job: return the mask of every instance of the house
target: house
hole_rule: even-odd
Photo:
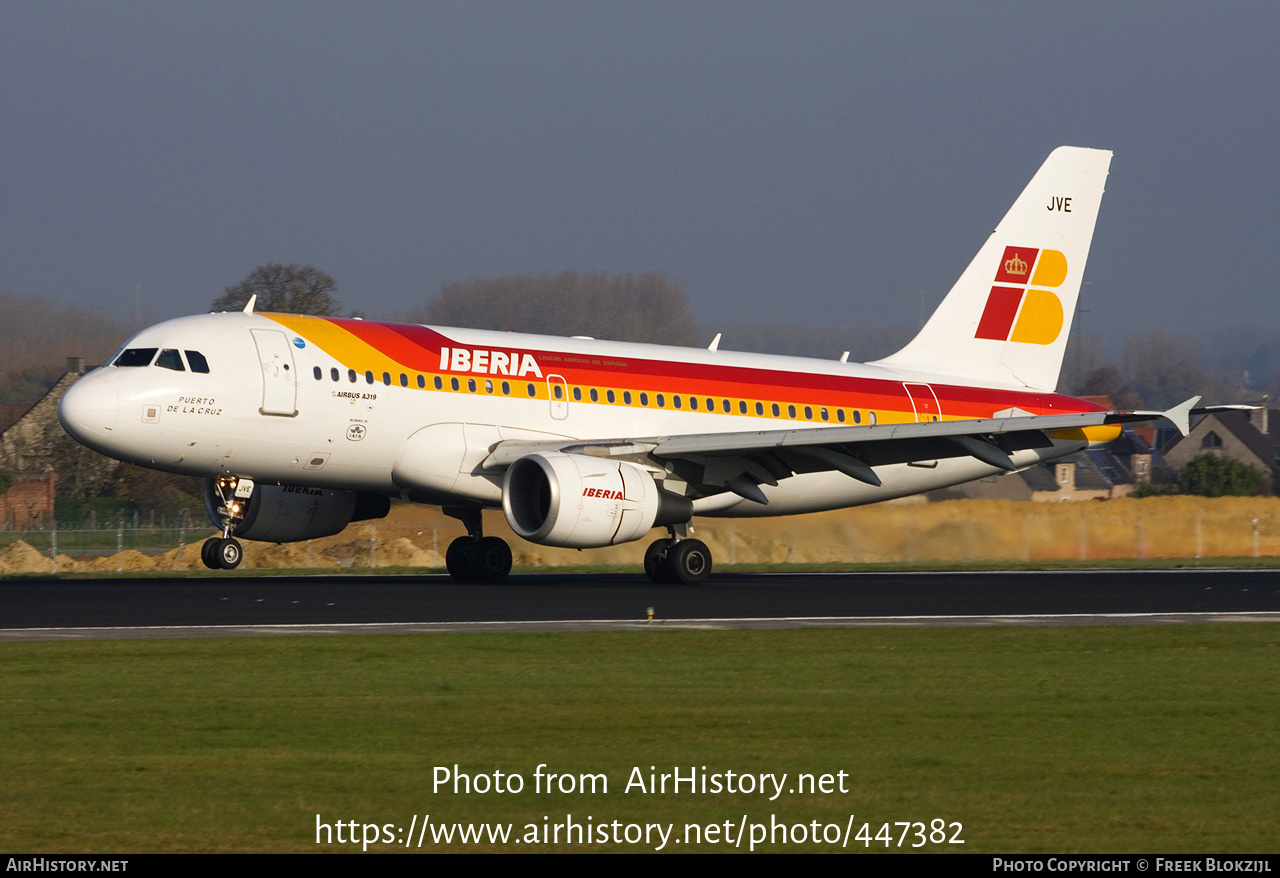
[[[1177,475],[1141,432],[1126,428],[1119,438],[1103,447],[1090,449],[1014,472],[991,477],[928,495],[934,500],[963,498],[1004,499],[1038,502],[1060,502],[1113,499],[1128,495],[1138,485],[1152,482],[1165,483],[1174,481]]]
[[[14,419],[0,431],[0,466],[13,476],[13,484],[0,498],[0,529],[28,529],[48,526],[53,520],[58,474],[51,465],[49,433],[62,437],[61,427],[57,421],[57,404],[63,393],[79,378],[83,367],[80,358],[68,358],[68,369],[48,392],[33,404],[25,406],[4,406],[3,415]]]
[[[1207,453],[1228,457],[1260,470],[1264,477],[1263,489],[1267,494],[1273,490],[1272,471],[1280,461],[1280,436],[1270,433],[1269,428],[1273,418],[1280,417],[1280,411],[1268,409],[1264,406],[1252,411],[1232,411],[1211,413],[1202,418],[1187,435],[1165,452],[1165,462],[1179,471],[1197,455]]]

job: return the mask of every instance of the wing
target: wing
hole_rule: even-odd
[[[510,440],[495,444],[481,466],[487,469],[503,469],[527,454],[554,451],[628,460],[677,475],[700,496],[730,491],[760,503],[767,503],[759,484],[773,485],[796,473],[835,471],[877,487],[881,484],[875,466],[967,456],[1004,470],[1018,469],[1009,455],[1018,450],[1053,447],[1052,434],[1088,427],[1168,419],[1185,435],[1191,415],[1250,406],[1195,407],[1197,396],[1167,411],[1103,411],[1055,415],[1018,415],[985,419],[865,426],[840,426],[595,440],[564,440],[557,442]]]

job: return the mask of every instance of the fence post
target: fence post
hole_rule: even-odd
[[[1202,519],[1198,514],[1195,520],[1196,546],[1195,558],[1198,560],[1202,558],[1203,550]]]
[[[52,573],[58,573],[57,560],[57,528],[55,519],[52,526],[51,535],[51,546],[50,550],[51,566]]]
[[[1087,521],[1082,513],[1078,520],[1078,536],[1079,560],[1083,561],[1087,560]]]
[[[1137,529],[1138,555],[1139,559],[1146,559],[1145,526],[1145,517],[1140,515],[1137,521]]]
[[[371,544],[370,567],[377,567],[377,548],[376,525],[370,525],[370,540]]]
[[[1253,557],[1259,557],[1260,553],[1260,545],[1258,519],[1252,519],[1252,526]]]
[[[117,539],[117,572],[122,572],[123,568],[123,559],[122,555],[123,551],[124,521],[124,516],[122,511],[118,524]]]

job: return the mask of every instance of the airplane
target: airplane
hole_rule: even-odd
[[[1053,151],[914,339],[892,356],[864,364],[719,351],[719,336],[705,349],[257,312],[252,298],[242,311],[179,318],[145,329],[127,341],[106,365],[81,377],[59,401],[59,420],[73,439],[102,454],[147,467],[205,478],[206,509],[221,535],[203,543],[202,560],[211,569],[234,569],[242,559],[241,539],[287,543],[336,534],[352,522],[386,516],[392,499],[439,506],[467,528],[446,551],[446,569],[459,582],[497,582],[512,569],[512,553],[506,541],[483,533],[481,510],[499,508],[518,537],[544,545],[590,549],[643,539],[654,527],[668,530],[645,551],[644,570],[655,583],[699,584],[710,576],[713,560],[707,545],[689,535],[693,517],[751,517],[831,510],[911,495],[1026,467],[1113,440],[1125,422],[1170,418],[1185,435],[1197,397],[1167,412],[1121,412],[1055,392],[1112,153],[1066,145]]]

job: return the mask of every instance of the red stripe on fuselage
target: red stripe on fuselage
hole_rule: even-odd
[[[802,405],[913,412],[909,396],[900,381],[774,370],[741,366],[703,364],[622,356],[534,350],[514,344],[501,349],[533,355],[545,375],[562,375],[569,384],[701,397],[776,400]],[[429,327],[337,318],[325,318],[409,369],[417,372],[440,373],[440,347],[485,350],[486,345],[458,342]],[[1021,392],[932,383],[944,418],[976,418],[990,416],[993,412],[1016,407],[1033,414],[1103,411],[1105,407],[1056,393]],[[512,333],[511,340],[517,343],[525,337]],[[479,375],[445,370],[442,374]]]

